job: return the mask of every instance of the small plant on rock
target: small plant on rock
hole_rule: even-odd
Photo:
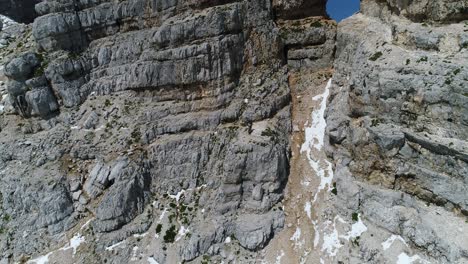
[[[379,52],[374,53],[369,59],[369,60],[374,61],[375,61],[380,58],[383,54],[383,53],[379,51]]]
[[[173,243],[175,240],[176,234],[177,236],[176,230],[176,226],[174,225],[172,225],[166,232],[163,238],[165,243]]]

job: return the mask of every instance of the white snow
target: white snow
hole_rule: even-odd
[[[304,209],[304,210],[306,213],[309,219],[311,219],[311,204],[310,202],[306,202]]]
[[[84,242],[85,242],[85,237],[81,236],[82,235],[78,233],[73,237],[70,240],[70,245],[67,247],[63,248],[63,250],[67,250],[71,248],[73,249],[73,255],[75,255],[78,247]]]
[[[176,241],[178,241],[188,233],[189,233],[189,229],[184,227],[185,226],[181,226],[178,232],[177,236]]]
[[[320,100],[320,108],[312,112],[311,117],[312,122],[309,127],[307,121],[305,125],[305,140],[301,147],[301,153],[305,152],[310,165],[317,175],[321,179],[320,184],[312,202],[316,202],[319,193],[327,187],[330,192],[333,178],[333,171],[332,164],[324,158],[316,157],[313,152],[313,148],[319,151],[323,148],[325,134],[326,124],[325,116],[326,104],[329,94],[332,82],[331,78],[327,84],[324,93],[313,97],[312,100],[316,101]]]
[[[286,256],[285,255],[284,251],[282,250],[281,249],[281,254],[276,257],[276,261],[275,264],[281,264],[281,261],[282,257]]]
[[[118,247],[125,243],[125,240],[118,242],[110,246],[105,248],[106,251],[112,251],[113,249]]]
[[[174,199],[178,202],[182,195],[183,194],[188,191],[192,191],[194,189],[190,188],[186,190],[182,190],[178,192],[178,193],[174,195],[167,193],[170,198]],[[204,184],[200,186],[195,188],[197,190],[199,190],[207,186],[208,185]]]
[[[73,256],[75,255],[78,247],[84,242],[85,242],[85,237],[78,233],[77,233],[70,239],[69,244],[68,246],[65,246],[57,250],[49,252],[48,254],[44,255],[32,260],[30,260],[26,263],[31,264],[44,264],[48,263],[49,259],[49,256],[55,252],[59,251],[63,251],[71,249],[73,249]]]
[[[41,256],[35,259],[27,261],[26,263],[29,264],[44,264],[48,263],[49,259],[49,256],[54,252],[51,252],[46,255],[42,256]]]
[[[315,231],[314,240],[314,247],[315,249],[318,245],[320,238],[320,234],[317,223],[318,221],[316,220],[314,221],[312,221],[313,226]]]
[[[362,220],[359,213],[358,217],[358,221],[352,225],[351,229],[348,233],[347,235],[341,236],[339,236],[348,240],[351,238],[355,238],[359,236],[366,231],[367,231],[367,228],[362,221]]]
[[[152,257],[148,257],[147,260],[149,264],[160,264]]]
[[[315,170],[317,174],[321,179],[321,181],[314,198],[313,202],[317,202],[316,201],[318,197],[318,194],[328,186],[328,190],[330,191],[332,186],[333,174],[333,170],[332,165],[328,160],[324,160],[324,161],[327,165],[326,171],[322,168],[321,168],[319,164],[314,162],[314,161],[310,162],[311,166]]]
[[[231,237],[228,236],[228,238],[227,236],[224,243],[226,244],[231,243]]]
[[[391,235],[387,240],[381,243],[382,246],[384,250],[386,250],[390,248],[394,242],[394,241],[399,240],[405,244],[407,246],[408,246],[404,239],[401,236],[397,235]]]
[[[175,199],[178,203],[179,201],[179,200],[182,195],[183,194],[187,191],[186,190],[182,190],[180,191],[175,195],[168,194],[170,198]]]
[[[301,148],[301,152],[307,152],[308,156],[310,156],[311,146],[318,150],[322,149],[324,142],[326,123],[324,116],[326,108],[326,104],[329,94],[329,90],[333,81],[330,79],[327,84],[324,93],[316,96],[311,99],[315,101],[321,100],[320,104],[320,108],[317,110],[312,112],[312,123],[310,127],[306,127],[305,132],[306,139],[304,143]]]
[[[420,263],[426,264],[431,263],[421,258],[420,256],[416,255],[415,255],[411,257],[407,255],[407,254],[403,252],[398,256],[398,260],[397,260],[396,264],[411,264],[416,261],[419,260]]]
[[[167,212],[167,210],[165,207],[164,209],[160,216],[159,215],[158,223],[160,223],[164,217]]]
[[[133,237],[137,238],[141,238],[146,236],[148,233],[146,232],[147,233],[138,234],[134,234]]]
[[[137,254],[138,252],[139,247],[138,246],[134,246],[132,250],[132,256],[131,260],[134,261],[138,260]]]
[[[337,217],[336,216],[333,222],[329,221],[326,222],[327,229],[332,230],[329,232],[324,232],[322,248],[322,252],[326,252],[329,256],[336,256],[338,249],[342,247],[338,237],[338,232],[336,228],[336,221]]]
[[[95,218],[93,218],[89,219],[83,226],[81,226],[80,230],[82,230],[90,224],[90,222]]]
[[[296,242],[300,239],[301,235],[301,229],[298,227],[297,227],[295,232],[291,238],[289,239],[292,241],[296,241]]]
[[[301,180],[301,185],[305,187],[308,187],[310,185],[310,181],[306,180]]]
[[[305,244],[305,240],[300,240],[301,236],[301,229],[298,227],[297,227],[295,232],[291,238],[290,239],[290,240],[295,242],[294,243],[295,248],[303,248],[301,247]]]

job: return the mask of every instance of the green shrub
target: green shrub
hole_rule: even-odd
[[[163,238],[165,243],[173,243],[177,234],[176,230],[176,226],[174,225],[172,225],[166,232]]]
[[[359,214],[357,212],[353,212],[355,213],[352,213],[352,220],[355,222],[359,221]]]
[[[379,52],[374,53],[369,59],[369,60],[374,61],[375,61],[380,58],[383,54],[383,53],[379,51]]]
[[[310,26],[314,27],[319,28],[323,26],[321,22],[320,21],[316,21],[310,24],[312,25]]]
[[[161,232],[162,228],[162,224],[158,224],[156,227],[156,233],[159,234]]]

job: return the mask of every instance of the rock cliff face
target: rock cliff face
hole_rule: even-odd
[[[47,0],[34,6],[39,17],[30,25],[9,25],[0,34],[0,93],[0,259],[2,263],[174,263],[269,262],[294,263],[393,263],[398,260],[462,263],[468,261],[468,240],[459,235],[468,231],[467,69],[467,1],[400,1],[362,0],[360,13],[338,24],[326,17],[324,0],[265,1],[203,0],[127,0],[123,1]]]
[[[8,98],[18,116],[2,116],[2,214],[11,220],[3,222],[3,258],[16,261],[53,252],[47,258],[86,263],[100,263],[106,259],[116,263],[127,263],[133,258],[139,261],[154,260],[164,264],[206,258],[211,255],[220,259],[221,251],[233,258],[236,250],[252,259],[252,251],[263,248],[284,223],[284,212],[279,208],[289,171],[290,95],[280,32],[273,21],[273,8],[268,1],[152,1],[139,0],[114,2],[98,1],[45,1],[35,7],[41,16],[32,24],[32,34],[37,44],[37,49],[16,55],[5,65],[4,72],[9,80],[7,86]],[[84,238],[78,253],[60,247],[70,242],[68,237]],[[239,242],[231,249],[225,249],[224,242],[232,238]]]
[[[360,214],[370,229],[360,237],[360,256],[357,252],[342,261],[358,259],[373,263],[382,263],[385,259],[392,260],[390,244],[374,243],[381,233],[384,239],[399,236],[399,241],[405,241],[403,253],[396,251],[400,260],[419,253],[413,260],[421,258],[432,263],[463,263],[467,261],[468,245],[467,240],[457,235],[467,231],[468,182],[467,85],[468,76],[467,65],[468,54],[466,37],[467,1],[362,1],[362,12],[340,23],[336,43],[337,48],[330,105],[327,111],[327,132],[330,144],[329,155],[334,159],[337,195],[335,205],[339,214]]]

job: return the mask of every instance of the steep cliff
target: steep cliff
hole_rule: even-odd
[[[39,17],[30,25],[14,24],[0,31],[0,91],[0,256],[1,262],[58,263],[257,263],[387,263],[404,262],[463,263],[468,261],[468,241],[462,234],[468,230],[467,68],[467,1],[404,1],[362,0],[360,13],[337,24],[326,16],[324,0],[265,1],[203,0],[115,0],[46,0],[34,7]]]
[[[362,12],[340,23],[337,36],[337,48],[330,105],[327,111],[327,132],[330,144],[329,154],[335,163],[336,199],[334,203],[337,213],[351,219],[352,214],[359,214],[368,230],[361,235],[355,251],[342,255],[342,261],[378,263],[408,260],[424,263],[465,263],[468,259],[468,242],[466,238],[468,209],[468,155],[467,128],[468,116],[467,23],[466,25],[468,1],[361,1]]]

